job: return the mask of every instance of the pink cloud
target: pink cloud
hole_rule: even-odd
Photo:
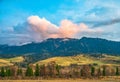
[[[79,38],[79,34],[81,37],[82,35],[81,33],[85,34],[84,33],[88,34],[86,33],[90,34],[97,33],[97,32],[101,33],[103,31],[100,29],[93,29],[87,28],[89,27],[85,24],[84,23],[76,24],[71,21],[66,19],[61,21],[61,22],[60,26],[55,26],[57,25],[53,24],[44,18],[41,18],[37,16],[30,16],[27,21],[30,26],[30,27],[32,30],[33,31],[32,34],[34,38],[34,39],[38,40],[38,41],[47,39],[48,38],[66,38],[64,37],[73,38],[77,38],[75,37]]]

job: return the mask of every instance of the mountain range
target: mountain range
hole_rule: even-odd
[[[37,43],[31,43],[19,46],[0,45],[0,57],[3,58],[7,58],[24,55],[24,56],[28,56],[28,55],[32,57],[30,58],[37,59],[35,58],[40,59],[45,59],[50,57],[63,56],[71,56],[79,54],[88,54],[92,55],[105,54],[116,55],[120,55],[120,42],[112,41],[104,39],[96,38],[92,38],[84,37],[80,39],[68,38],[50,38],[41,42]]]

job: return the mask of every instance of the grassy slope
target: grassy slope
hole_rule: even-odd
[[[0,59],[0,66],[9,66],[14,64],[11,62],[21,62],[25,59],[21,56],[20,57],[16,57],[7,59]]]
[[[14,65],[8,61],[4,59],[0,59],[0,66],[7,66]]]
[[[62,57],[56,57],[50,58],[40,61],[36,62],[35,65],[36,63],[42,65],[43,64],[47,64],[49,62],[54,61],[58,64],[63,66],[67,66],[71,64],[76,64],[80,65],[85,64],[94,64],[95,63],[99,65],[106,65],[104,64],[111,65],[117,65],[120,63],[117,63],[120,62],[120,56],[111,56],[105,55],[101,58],[100,59],[98,58],[93,57],[89,56],[81,55],[76,55],[78,56],[74,56]],[[117,62],[115,61],[119,61]]]
[[[120,64],[120,56],[109,56],[111,55],[107,56],[109,55],[104,55],[103,59],[102,57],[101,60],[102,61],[105,63],[109,64],[113,64],[117,65]]]
[[[13,62],[21,62],[25,59],[21,56],[20,57],[16,57],[7,59],[6,60]]]
[[[120,56],[116,56],[104,55],[100,58],[96,58],[91,56],[85,55],[76,55],[78,56],[74,56],[60,57],[56,57],[50,58],[36,62],[35,65],[37,63],[42,65],[43,64],[47,64],[49,62],[54,61],[58,64],[62,66],[69,66],[71,64],[76,64],[80,65],[85,64],[95,64],[95,63],[99,65],[105,65],[103,64],[112,65],[119,65],[120,61]],[[25,59],[21,56],[19,57],[12,58],[6,59],[0,59],[0,66],[6,66],[13,65],[14,62],[21,62]]]

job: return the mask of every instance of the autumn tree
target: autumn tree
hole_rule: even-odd
[[[40,66],[40,74],[41,76],[45,76],[46,74],[46,68],[45,64],[44,64]]]
[[[80,72],[78,71],[81,71],[76,68],[78,67],[73,68],[71,71],[70,69],[71,74],[70,77],[77,78],[80,76]]]
[[[56,65],[55,61],[50,61],[52,62],[49,62],[47,66],[49,70],[49,76],[54,77],[56,74]]]
[[[83,66],[80,72],[81,72],[81,76],[85,78],[90,78],[91,77],[90,70],[90,66],[86,65],[83,65]]]
[[[98,77],[102,75],[101,72],[101,68],[98,68],[97,75]]]
[[[16,76],[17,75],[17,71],[18,67],[16,66],[11,66],[8,68],[10,68],[12,75],[12,76]]]

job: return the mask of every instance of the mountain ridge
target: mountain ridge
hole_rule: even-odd
[[[120,55],[120,42],[112,41],[104,39],[96,38],[92,38],[84,37],[80,39],[70,38],[50,38],[42,42],[38,43],[31,43],[19,46],[12,46],[4,45],[0,45],[0,57],[11,57],[23,55],[29,54],[36,58],[37,57],[41,59],[43,59],[56,56],[70,56],[80,54],[107,54],[116,55]]]

